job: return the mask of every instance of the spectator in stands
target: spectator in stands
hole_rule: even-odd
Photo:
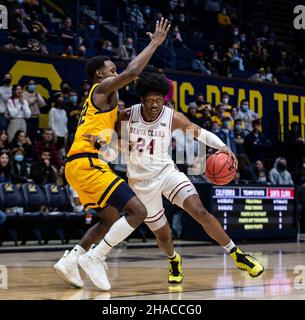
[[[288,171],[287,168],[287,162],[285,158],[284,157],[280,157],[275,160],[274,165],[269,174],[270,176],[270,180],[271,184],[278,185],[294,185],[291,175]]]
[[[141,12],[139,7],[138,4],[134,3],[130,12],[130,22],[136,26],[138,28],[142,30],[144,29],[145,20],[144,19],[142,12]]]
[[[88,24],[85,26],[85,30],[82,33],[82,37],[84,40],[84,44],[86,47],[91,49],[95,47],[95,45],[99,38],[99,34],[97,26],[95,21],[94,20],[90,20]]]
[[[229,111],[230,112],[232,110],[232,106],[229,104],[230,96],[227,92],[223,92],[221,96],[221,102],[225,108],[225,111]]]
[[[45,43],[47,39],[48,30],[47,29],[39,19],[38,16],[37,12],[35,10],[31,12],[30,17],[31,20],[30,25],[31,38],[36,39],[41,43]]]
[[[77,55],[74,54],[74,50],[72,46],[70,45],[66,47],[65,46],[63,53],[61,55],[62,57],[74,59],[77,58]]]
[[[31,116],[27,121],[28,135],[33,142],[37,136],[37,132],[39,127],[39,121],[40,109],[46,106],[46,103],[44,99],[41,95],[37,90],[35,81],[34,80],[30,80],[27,85],[26,89],[27,90],[23,92],[23,95],[24,99],[28,102],[30,110],[31,110]]]
[[[8,121],[9,117],[7,107],[7,103],[8,99],[12,96],[12,85],[11,87],[12,80],[12,76],[10,73],[6,73],[8,74],[5,74],[2,81],[2,85],[0,87],[0,130],[6,130],[8,125]]]
[[[171,32],[170,33],[170,39],[173,45],[178,48],[183,48],[188,49],[184,44],[180,30],[178,25],[175,25]]]
[[[69,83],[65,81],[62,81],[60,85],[61,92],[63,96],[64,100],[64,104],[69,103],[70,99],[70,94],[71,88]]]
[[[217,21],[219,25],[223,27],[227,27],[231,26],[231,20],[227,13],[227,9],[224,7],[223,7],[221,12],[217,15]]]
[[[7,100],[7,106],[8,112],[11,118],[8,128],[8,139],[10,143],[18,130],[22,130],[27,133],[27,127],[25,119],[29,119],[31,116],[31,111],[28,104],[27,100],[25,100],[22,94],[22,89],[20,85],[14,85],[12,88],[12,97]]]
[[[18,148],[22,148],[24,153],[23,152],[26,161],[32,161],[34,157],[33,150],[32,142],[30,138],[28,137],[24,131],[20,130],[18,130],[15,135],[10,145],[10,149]]]
[[[10,183],[11,181],[11,167],[9,154],[7,150],[2,150],[0,153],[0,183],[6,183],[4,182]]]
[[[45,45],[41,44],[39,40],[30,38],[31,39],[27,39],[25,47],[21,48],[22,51],[39,54],[44,55],[48,54],[48,51]]]
[[[191,65],[192,71],[197,72],[199,72],[205,75],[211,75],[211,71],[209,70],[208,69],[205,65],[204,55],[203,52],[198,52],[197,51],[196,56],[193,60]]]
[[[63,27],[60,31],[60,36],[64,45],[64,46],[68,47],[69,46],[75,47],[77,38],[77,34],[76,33],[72,28],[72,19],[69,17],[67,17],[64,22],[64,29]]]
[[[241,119],[242,118],[242,114],[238,107],[232,107],[231,111],[230,114],[231,112],[231,117],[234,121],[238,119]]]
[[[27,171],[28,166],[25,160],[23,148],[18,148],[18,147],[11,150],[11,172],[12,182],[16,184],[22,183],[31,182],[32,180],[28,178],[28,169]]]
[[[8,148],[8,138],[7,134],[5,130],[0,130],[0,153],[3,150],[7,150]]]
[[[58,92],[58,93],[54,95],[55,102],[49,113],[49,127],[53,130],[54,134],[54,137],[57,145],[57,149],[59,150],[65,146],[67,140],[68,132],[67,121],[68,121],[66,112],[64,109],[64,100],[63,96],[61,92]]]
[[[111,57],[113,54],[113,46],[111,41],[109,40],[105,40],[102,46],[103,51],[104,49],[104,54]]]
[[[116,58],[119,60],[126,62],[133,60],[136,56],[136,51],[133,44],[133,39],[131,38],[127,38],[125,44],[124,44],[120,47],[118,49]]]
[[[240,71],[245,71],[244,62],[242,57],[240,53],[239,52],[239,47],[238,43],[233,43],[232,47],[230,48],[229,49],[228,54],[230,58],[231,65],[233,69],[236,69]]]
[[[68,138],[68,146],[72,146],[71,145],[74,139],[74,137],[78,123],[80,116],[82,108],[79,104],[77,92],[75,90],[71,90],[70,95],[70,102],[66,104],[64,108],[66,112],[67,116]]]
[[[239,179],[251,182],[256,182],[257,179],[253,169],[250,161],[247,155],[245,154],[240,154],[238,157],[238,171],[240,175]]]
[[[265,184],[270,184],[268,180],[267,175],[265,170],[260,170],[259,172],[258,170],[257,177],[258,177],[257,182],[260,184],[267,185]]]
[[[211,118],[212,121],[218,123],[219,127],[222,126],[222,121],[224,117],[226,117],[230,118],[230,122],[232,120],[229,112],[225,111],[225,107],[222,102],[220,104],[216,106],[216,113]]]
[[[41,149],[41,154],[38,161],[32,163],[31,167],[30,168],[30,177],[33,181],[35,184],[42,185],[49,183],[56,183],[56,177],[54,168],[51,163],[51,155],[49,151]]]
[[[42,135],[42,140],[36,143],[34,148],[37,159],[40,159],[42,152],[42,150],[51,152],[50,153],[51,159],[51,164],[57,168],[61,168],[63,165],[63,163],[59,155],[56,145],[53,141],[54,141],[54,134],[52,129],[48,128],[43,130],[44,131]]]
[[[207,0],[205,4],[205,11],[210,12],[220,12],[221,10],[221,5],[219,0]]]
[[[265,170],[265,167],[263,161],[259,160],[256,160],[254,165],[254,169],[257,176],[258,178],[258,173],[263,170]]]
[[[230,127],[230,123],[231,119],[228,117],[224,117],[222,120],[222,125],[217,135],[226,145],[228,147],[232,150],[232,152],[236,154],[237,153],[235,141],[235,137],[234,130],[233,131]]]
[[[81,59],[85,59],[86,57],[87,50],[86,46],[82,44],[83,45],[78,46],[77,51],[76,58]]]
[[[261,132],[261,119],[257,119],[252,122],[253,130],[246,136],[245,141],[245,148],[246,152],[252,162],[253,161],[259,160],[263,161],[266,159],[270,146],[271,148],[271,143],[267,136]]]
[[[237,155],[245,153],[244,143],[245,137],[246,136],[245,131],[242,127],[242,120],[240,119],[236,119],[234,122],[234,133],[235,137],[236,153]]]
[[[243,121],[244,125],[244,129],[249,132],[252,130],[252,124],[253,120],[260,118],[258,117],[260,116],[249,108],[249,101],[244,99],[244,100],[241,101],[241,105],[240,109],[241,113],[241,120]]]
[[[200,120],[200,118],[198,118],[196,114],[197,114],[197,107],[194,105],[189,105],[187,114],[187,118],[192,122],[200,126],[202,126],[202,124]]]

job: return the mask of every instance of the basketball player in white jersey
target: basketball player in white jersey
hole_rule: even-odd
[[[127,162],[127,172],[129,184],[137,196],[147,209],[147,216],[144,221],[155,235],[160,249],[168,256],[170,264],[169,277],[169,283],[180,283],[183,278],[180,255],[175,252],[170,228],[164,213],[162,194],[172,203],[182,208],[199,223],[210,237],[216,241],[229,253],[237,267],[248,272],[251,277],[258,277],[264,270],[263,266],[254,258],[242,252],[227,235],[216,218],[205,209],[193,185],[185,174],[177,170],[173,161],[167,152],[171,141],[172,131],[176,129],[193,132],[196,139],[215,149],[221,150],[230,154],[235,157],[220,139],[215,135],[190,122],[184,115],[164,106],[164,98],[169,90],[169,84],[163,74],[143,73],[137,81],[137,92],[141,100],[141,104],[134,105],[131,109],[123,111],[119,116],[118,131],[120,132],[120,124],[124,121],[128,121],[128,137],[130,148],[129,158]],[[71,273],[66,280],[70,283],[79,278],[79,274],[76,263],[73,268],[69,266]],[[86,135],[87,139],[94,145],[99,141],[99,137],[91,135]],[[82,247],[92,244],[82,240]],[[96,234],[88,238],[95,238],[104,236]],[[90,234],[97,233],[98,229],[92,230]],[[91,255],[89,251],[86,255]]]

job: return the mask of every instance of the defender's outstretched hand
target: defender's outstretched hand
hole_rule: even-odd
[[[146,33],[150,38],[152,42],[156,43],[159,47],[162,44],[166,37],[170,28],[170,25],[167,19],[164,19],[163,16],[159,22],[159,19],[156,23],[156,25],[155,30],[153,34],[149,32]]]

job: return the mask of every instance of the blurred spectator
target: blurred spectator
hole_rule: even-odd
[[[258,177],[257,182],[264,185],[269,184],[271,184],[268,181],[268,180],[265,170],[260,170],[259,172],[258,170],[257,177]]]
[[[276,78],[273,75],[269,66],[267,66],[267,71],[266,73],[266,69],[262,67],[258,70],[258,72],[253,75],[254,76],[249,77],[249,80],[257,81],[268,82],[275,83],[277,84],[278,82]]]
[[[48,30],[47,29],[43,24],[41,21],[39,21],[38,15],[36,11],[32,11],[30,15],[31,23],[30,21],[30,26],[31,38],[36,39],[40,42],[43,43],[45,43],[47,39]]]
[[[67,17],[64,22],[64,26],[60,31],[60,36],[64,45],[67,47],[70,46],[74,47],[76,44],[77,35],[75,31],[72,28],[72,19],[69,17]]]
[[[0,183],[11,183],[11,167],[9,154],[7,150],[4,150],[0,152]]]
[[[230,129],[230,118],[228,117],[224,117],[222,120],[222,125],[217,135],[226,145],[228,147],[232,150],[232,152],[236,154],[237,153],[235,141],[235,137],[234,130]]]
[[[56,177],[53,166],[51,164],[51,157],[50,152],[45,150],[41,150],[41,154],[38,161],[32,163],[30,170],[30,176],[34,183],[39,185],[43,185],[49,183],[56,183]]]
[[[82,34],[82,38],[84,39],[84,45],[88,48],[94,48],[96,43],[99,38],[99,34],[97,26],[95,21],[94,20],[90,20],[88,24],[85,27],[85,29]]]
[[[48,128],[44,130],[42,136],[42,140],[37,142],[34,147],[36,157],[38,158],[39,160],[42,153],[42,150],[51,152],[50,153],[51,159],[51,164],[57,167],[57,168],[61,168],[63,164],[63,163],[59,155],[59,153],[55,144],[53,141],[54,139],[54,134],[52,129]]]
[[[194,58],[191,65],[192,71],[197,72],[199,72],[205,75],[211,75],[211,71],[206,67],[204,57],[203,52],[197,52],[196,54],[196,58]]]
[[[264,163],[260,160],[256,160],[254,166],[255,172],[258,178],[258,173],[263,170],[265,170]]]
[[[229,47],[228,56],[230,57],[230,61],[233,69],[236,69],[240,71],[245,71],[244,62],[242,57],[240,53],[239,52],[239,47],[238,43],[233,43],[232,47],[230,49]]]
[[[231,26],[231,20],[227,13],[227,9],[224,7],[223,7],[221,12],[217,15],[217,21],[220,26],[226,27]]]
[[[294,185],[291,175],[288,171],[287,168],[287,162],[285,158],[284,157],[280,157],[275,160],[273,170],[272,168],[269,174],[270,176],[270,180],[271,184],[276,185]]]
[[[244,153],[245,153],[244,143],[245,137],[246,136],[245,129],[242,128],[242,120],[238,119],[237,118],[234,122],[234,131],[235,139],[236,151],[237,155]]]
[[[66,112],[64,109],[64,100],[63,96],[60,92],[55,95],[55,100],[54,104],[49,113],[49,127],[53,130],[54,134],[54,137],[57,145],[57,149],[59,150],[65,146],[67,140],[68,132],[67,121],[68,121]]]
[[[170,33],[170,38],[172,42],[175,47],[179,48],[183,47],[187,49],[187,48],[184,44],[180,30],[178,24],[177,26],[176,24]]]
[[[130,16],[129,18],[131,23],[135,25],[136,27],[140,29],[144,29],[145,20],[144,19],[142,12],[141,12],[139,7],[138,4],[134,3],[130,12]]]
[[[118,48],[116,59],[121,60],[127,62],[133,60],[136,56],[136,51],[133,44],[133,39],[131,38],[127,38],[125,44]]]
[[[30,38],[26,42],[26,46],[20,49],[23,51],[39,54],[43,55],[47,55],[48,54],[48,50],[47,50],[46,46],[43,45],[39,40]]]
[[[12,98],[8,99],[7,106],[8,112],[11,118],[8,128],[8,139],[10,143],[18,130],[22,130],[27,133],[27,127],[25,119],[29,119],[31,116],[31,111],[28,104],[27,100],[25,100],[22,94],[22,89],[20,85],[14,85],[12,88]]]
[[[207,0],[205,4],[205,11],[210,12],[220,12],[221,10],[221,4],[219,0]]]
[[[234,121],[238,119],[241,119],[242,118],[242,114],[238,107],[232,107],[231,112],[231,117],[233,121],[234,119]]]
[[[30,80],[27,85],[26,89],[27,90],[23,92],[23,96],[24,98],[28,103],[29,107],[31,111],[31,116],[28,120],[27,118],[27,123],[28,135],[33,142],[37,136],[37,132],[39,127],[39,121],[40,109],[46,106],[46,103],[44,99],[37,90],[35,81],[34,80]]]
[[[8,138],[7,134],[5,130],[0,130],[0,153],[3,150],[7,150],[8,148]]]
[[[33,148],[31,139],[27,136],[25,132],[21,130],[18,130],[15,135],[10,145],[10,149],[18,148],[22,148],[24,153],[23,152],[26,161],[32,161],[34,156],[33,152]]]
[[[250,131],[252,130],[252,124],[253,120],[260,118],[258,117],[260,116],[249,108],[249,101],[247,100],[242,100],[241,103],[240,112],[241,110],[241,120],[243,121],[244,125],[244,129],[249,132]]]
[[[196,113],[197,115],[197,107],[194,105],[190,106],[188,108],[187,117],[190,121],[200,126],[202,126],[202,124],[200,120],[197,116]]]
[[[31,182],[31,179],[28,178],[28,173],[27,166],[28,168],[26,161],[25,162],[24,152],[23,148],[18,148],[18,147],[11,150],[11,159],[12,157],[11,164],[11,171],[12,183],[18,184],[21,183]]]
[[[240,154],[238,157],[238,171],[240,175],[239,179],[242,180],[253,182],[256,182],[257,179],[253,169],[250,161],[247,155],[245,154]]]
[[[220,126],[222,125],[222,121],[224,117],[226,117],[230,118],[230,122],[232,120],[231,117],[230,113],[225,111],[225,107],[222,103],[217,106],[216,107],[216,113],[211,118],[212,121],[218,123],[219,127]]]
[[[232,110],[232,106],[229,104],[230,96],[227,92],[223,92],[221,96],[221,102],[225,108],[225,111],[229,111],[230,112]]]
[[[70,93],[71,89],[70,84],[64,81],[62,81],[60,85],[61,92],[63,96],[64,100],[64,104],[69,103],[70,101]],[[58,93],[54,94],[56,95],[60,94]]]
[[[261,122],[258,118],[252,122],[253,130],[246,136],[245,141],[245,149],[247,154],[251,160],[252,161],[260,160],[263,161],[266,159],[270,146],[271,148],[271,144],[270,140],[266,137],[266,135],[261,132]]]
[[[103,53],[106,54],[106,55],[111,57],[113,54],[113,46],[111,41],[109,40],[105,40],[103,44],[102,48],[105,52]]]
[[[0,87],[0,130],[6,130],[8,125],[8,121],[9,117],[7,107],[7,103],[8,99],[12,96],[12,88],[11,84],[12,80],[12,76],[10,73],[6,73],[8,74],[5,74],[2,81],[2,85]]]

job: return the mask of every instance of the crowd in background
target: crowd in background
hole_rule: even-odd
[[[177,62],[174,68],[188,70],[207,75],[247,78],[251,80],[278,83],[296,84],[301,86],[305,86],[305,69],[304,52],[289,48],[284,42],[279,40],[276,34],[267,22],[254,17],[257,11],[264,17],[266,1],[238,1],[238,5],[231,1],[221,0],[179,0],[155,1],[114,1],[121,12],[122,25],[130,24],[132,32],[124,33],[125,39],[117,46],[100,31],[97,21],[89,18],[79,26],[71,17],[60,18],[58,23],[51,23],[49,13],[44,11],[43,0],[6,0],[9,11],[9,30],[4,36],[4,43],[1,48],[42,54],[55,53],[68,58],[86,58],[98,54],[106,54],[116,61],[127,62],[134,58],[139,49],[136,40],[147,37],[145,32],[153,30],[156,20],[164,16],[170,20],[172,27],[169,36],[165,45],[175,52]]]

